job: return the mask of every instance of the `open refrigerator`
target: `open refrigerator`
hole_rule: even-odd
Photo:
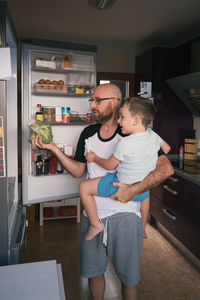
[[[85,178],[85,174],[80,178],[75,178],[62,168],[57,160],[56,169],[52,167],[53,159],[52,154],[47,150],[42,150],[33,147],[29,141],[31,133],[27,125],[28,121],[36,118],[38,104],[42,108],[44,121],[47,121],[51,125],[53,136],[53,140],[67,156],[73,157],[80,134],[84,127],[92,123],[92,119],[88,101],[96,84],[96,46],[85,46],[62,43],[61,47],[55,42],[48,42],[48,47],[44,41],[39,46],[37,41],[32,43],[22,43],[22,132],[22,176],[23,180],[22,189],[23,201],[24,205],[28,205],[38,203],[42,203],[51,201],[56,206],[55,201],[64,201],[65,204],[73,204],[73,199],[77,199],[79,183]],[[38,164],[42,166],[38,170]],[[43,214],[43,210],[40,210],[40,214]],[[69,210],[66,215],[69,216]]]

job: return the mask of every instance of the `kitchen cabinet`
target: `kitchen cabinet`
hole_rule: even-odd
[[[157,111],[153,124],[153,129],[165,140],[171,145],[171,153],[178,153],[179,145],[184,143],[184,134],[186,129],[193,129],[193,118],[191,114],[184,105],[177,97],[167,85],[165,81],[169,78],[185,74],[189,72],[190,64],[190,43],[174,48],[170,48],[158,47],[151,49],[136,57],[135,62],[135,95],[141,92],[141,82],[152,82],[152,95]]]
[[[157,221],[161,224],[184,245],[188,249],[197,257],[200,258],[200,190],[200,186],[188,181],[182,177],[175,174],[156,187],[151,190],[151,208],[150,206],[151,224],[153,221]]]

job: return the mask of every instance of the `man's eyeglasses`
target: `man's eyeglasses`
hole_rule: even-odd
[[[88,101],[92,103],[93,102],[97,103],[98,105],[101,101],[113,99],[118,99],[116,100],[121,101],[121,99],[115,97],[103,98],[96,97],[94,98],[90,98]]]

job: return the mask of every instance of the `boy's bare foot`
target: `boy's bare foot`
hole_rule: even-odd
[[[88,241],[92,239],[99,233],[104,230],[104,226],[103,223],[99,222],[98,225],[95,226],[91,225],[90,226],[88,231],[85,237],[85,240]]]

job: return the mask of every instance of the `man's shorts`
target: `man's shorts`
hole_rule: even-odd
[[[116,171],[115,173],[108,173],[103,177],[99,180],[97,187],[97,191],[98,195],[104,197],[108,197],[117,191],[118,187],[114,187],[110,185],[114,182],[119,182],[116,175]],[[149,195],[149,191],[147,191],[136,196],[131,199],[131,201],[133,201],[140,202],[145,200]]]
[[[90,224],[88,218],[84,216],[82,217],[81,228],[81,249],[80,253],[81,263],[81,274],[83,277],[92,278],[105,274],[107,262],[107,254],[110,259],[121,282],[128,286],[136,286],[140,280],[140,261],[143,239],[143,229],[141,219],[140,217],[133,213],[119,213],[101,220],[107,228],[107,247],[103,243],[103,232],[99,233],[96,237],[89,241],[84,240]],[[107,219],[107,227],[105,225]]]

